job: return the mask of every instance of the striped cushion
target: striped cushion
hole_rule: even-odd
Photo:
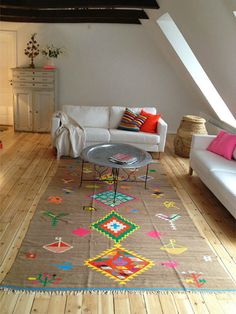
[[[143,124],[147,118],[147,117],[141,115],[137,115],[127,108],[126,109],[119,124],[118,129],[119,129],[131,131],[138,132]]]

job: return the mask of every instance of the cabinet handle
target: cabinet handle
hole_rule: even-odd
[[[35,111],[35,113],[38,113],[38,111]]]

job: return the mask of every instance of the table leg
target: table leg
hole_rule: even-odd
[[[146,169],[145,183],[145,190],[147,187],[147,180],[149,169],[149,164],[147,164]]]
[[[82,165],[81,169],[80,182],[80,187],[81,187],[83,179],[83,171],[84,165],[84,161],[82,158]]]
[[[113,185],[114,195],[113,203],[115,203],[117,191],[119,176],[119,168],[112,168]]]

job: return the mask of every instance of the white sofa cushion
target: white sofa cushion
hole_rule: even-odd
[[[100,128],[92,128],[86,127],[88,128],[84,128],[85,134],[86,143],[87,142],[109,142],[110,140],[110,134],[108,129]]]
[[[62,110],[83,127],[105,128],[109,129],[109,107],[107,106],[73,106],[69,105],[67,106],[63,106]]]
[[[114,106],[113,105],[110,109],[110,129],[117,129],[122,117],[126,107]],[[143,108],[144,110],[149,113],[156,114],[156,108],[154,107],[144,107],[146,108],[136,107],[131,107],[127,106],[127,108],[128,108],[134,112],[134,113],[139,114]]]
[[[135,132],[127,131],[116,129],[110,129],[110,141],[118,143],[119,142],[124,143],[122,142],[135,143],[144,143],[147,145],[152,144],[150,145],[155,145],[159,144],[160,140],[160,136],[156,134],[143,132]]]
[[[190,155],[191,163],[192,167],[198,171],[198,168],[200,171],[209,172],[216,171],[234,173],[236,174],[236,161],[232,160],[228,160],[224,158],[223,157],[213,153],[206,150],[191,150],[191,157]]]

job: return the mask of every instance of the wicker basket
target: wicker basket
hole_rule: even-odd
[[[191,115],[187,115],[183,117],[174,140],[174,145],[175,153],[180,156],[183,157],[189,157],[191,145],[192,137],[193,134],[207,134],[207,131],[205,125],[206,120],[203,118],[196,116]]]

